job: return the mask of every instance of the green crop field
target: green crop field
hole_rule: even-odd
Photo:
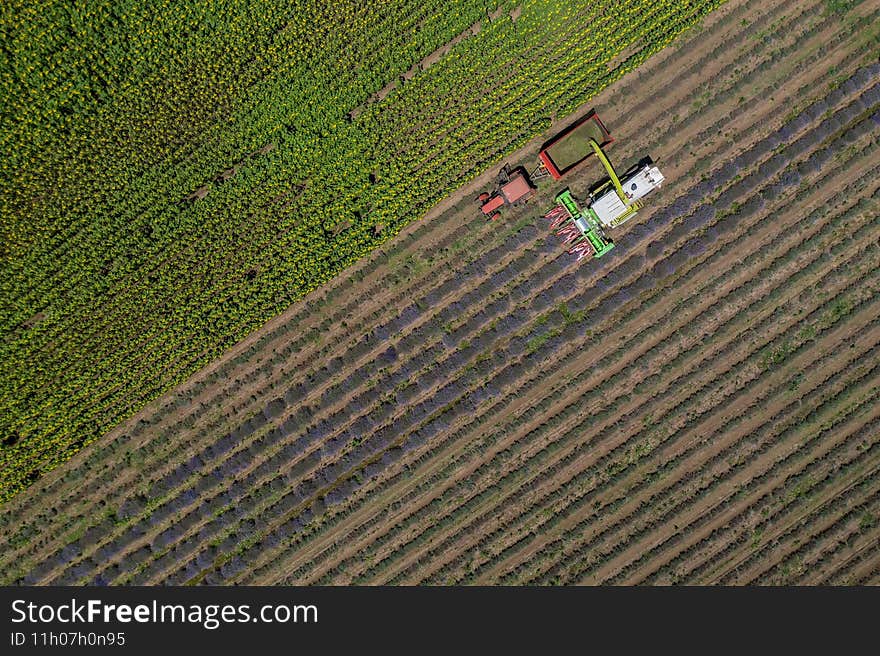
[[[424,214],[433,204],[497,162],[700,21],[720,0],[602,2],[439,0],[257,2],[61,0],[39,3],[11,0],[0,7],[2,111],[0,115],[0,454],[0,500],[5,500],[216,357],[247,334]]]

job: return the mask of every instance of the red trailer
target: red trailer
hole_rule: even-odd
[[[590,140],[594,140],[603,147],[611,143],[613,139],[605,126],[593,109],[588,114],[562,131],[549,141],[544,144],[539,154],[540,164],[539,169],[544,169],[556,181],[594,153]]]

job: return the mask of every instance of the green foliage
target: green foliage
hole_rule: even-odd
[[[763,535],[763,529],[757,529],[753,531],[751,539],[751,548],[756,551],[760,546]]]
[[[766,369],[782,363],[794,349],[794,345],[787,341],[776,347],[768,348],[763,352],[760,365],[763,369]]]
[[[842,298],[835,301],[830,308],[822,317],[822,323],[823,327],[831,326],[850,313],[852,309],[852,304],[848,299]]]
[[[788,387],[788,392],[796,392],[800,386],[803,382],[804,378],[803,372],[798,372],[790,379]]]
[[[565,324],[568,325],[576,320],[575,316],[570,310],[565,302],[563,302],[558,305],[557,310],[562,316]]]
[[[527,352],[532,353],[536,351],[550,338],[551,334],[550,332],[545,332],[532,338],[527,342]]]
[[[852,9],[857,4],[857,0],[825,0],[826,12],[834,14],[843,15]]]

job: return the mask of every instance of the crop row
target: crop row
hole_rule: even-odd
[[[615,390],[627,389],[626,381],[637,369],[631,366],[630,371],[624,371],[613,379],[606,381],[600,386],[593,389],[591,393],[597,398],[602,398],[605,402],[610,403],[616,394]],[[576,408],[583,414],[589,416],[587,410],[592,404],[588,403],[586,398],[582,398],[568,407],[569,411]],[[638,339],[634,338],[627,342],[627,350],[638,351]],[[639,367],[650,361],[645,354],[638,358]],[[570,386],[577,386],[580,380],[576,378],[569,380]],[[598,417],[593,417],[590,422],[595,425]],[[608,359],[613,361],[613,356],[609,353]],[[540,413],[542,408],[540,403],[537,407]],[[720,301],[715,305],[724,305]],[[690,323],[695,323],[692,318]],[[552,426],[552,421],[547,424]],[[565,432],[571,432],[570,428]]]

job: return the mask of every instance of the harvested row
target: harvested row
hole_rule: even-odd
[[[595,509],[597,513],[601,511],[601,508],[597,508]],[[559,509],[556,509],[554,515],[559,512]],[[586,504],[584,504],[583,505],[586,509]],[[612,507],[613,507],[613,505],[609,506]]]
[[[758,535],[763,543],[774,543],[783,533],[797,531],[805,513],[814,512],[839,503],[839,494],[852,486],[874,447],[869,440],[876,434],[877,417],[872,408],[866,408],[857,413],[835,431],[840,431],[840,442],[823,445],[824,455],[806,467],[802,467],[803,463],[795,461],[789,467],[790,474],[785,478],[782,486],[769,492],[754,502],[748,513],[741,512],[734,517],[730,511],[725,512],[726,525],[722,528],[714,528],[710,536],[682,551],[674,558],[662,564],[657,570],[633,581],[654,583],[659,582],[700,581],[707,571],[719,571],[721,566],[731,571],[746,559],[753,559]]]
[[[774,444],[791,434],[797,434],[798,427],[793,427],[791,421],[809,420],[822,409],[826,414],[817,416],[830,421],[832,412],[839,412],[842,406],[834,405],[825,411],[823,399],[822,404],[801,416],[786,418],[778,430],[785,429],[783,433],[768,432],[765,424],[762,428],[761,440],[747,446],[754,450],[742,455],[733,450],[723,455],[735,458],[729,466],[737,478],[727,472],[719,457],[711,463],[716,469],[709,474],[719,479],[706,483],[701,479],[698,487],[691,493],[698,496],[674,498],[674,504],[668,513],[678,512],[678,515],[664,514],[646,520],[651,522],[638,535],[646,534],[651,530],[659,529],[667,520],[680,527],[687,527],[697,533],[704,531],[703,523],[710,517],[714,520],[720,512],[735,494],[750,494],[756,479],[772,479],[779,476],[782,470],[781,463],[789,464],[789,450],[797,448],[788,443]],[[634,542],[630,550],[591,574],[591,578],[600,582],[619,582],[656,555],[657,546],[647,551],[644,546]],[[822,384],[833,382],[852,387],[856,392],[862,380],[857,377],[848,378],[836,375],[832,378],[824,380]],[[608,573],[609,569],[619,565],[620,560],[631,557],[636,553],[640,554],[638,559],[632,561],[613,574]],[[763,471],[759,456],[773,458],[771,468]],[[877,357],[876,349],[854,353],[858,356]],[[717,494],[723,489],[730,495],[720,499],[708,497],[713,491]],[[660,502],[660,508],[666,511],[666,506],[673,504],[673,498]],[[876,399],[876,390],[872,390],[865,403],[873,403]],[[664,548],[669,546],[669,539],[665,537],[661,543]],[[707,508],[702,504],[710,503],[715,504]],[[817,361],[816,366],[827,364]],[[875,331],[871,339],[878,337]],[[692,509],[687,504],[695,504]]]
[[[878,569],[878,555],[880,551],[880,532],[876,527],[871,531],[865,531],[861,529],[861,524],[864,520],[864,515],[860,521],[859,536],[849,541],[845,541],[839,544],[834,556],[839,558],[836,569],[832,568],[830,575],[815,578],[816,584],[835,585],[856,585],[863,584],[865,578],[875,575]],[[868,515],[875,516],[877,510],[876,506],[865,510]]]
[[[861,465],[872,464],[873,468],[861,477],[853,471],[852,478],[853,484],[833,498],[833,502],[805,518],[798,526],[799,537],[791,543],[771,543],[774,549],[766,548],[761,550],[774,558],[775,565],[736,571],[736,580],[768,584],[781,584],[792,577],[810,572],[810,578],[816,575],[814,568],[822,560],[834,562],[834,553],[840,545],[861,534],[870,533],[868,524],[877,511],[877,501],[880,497],[880,480],[875,452],[873,463],[869,453]],[[811,501],[815,502],[815,495],[811,495]]]

